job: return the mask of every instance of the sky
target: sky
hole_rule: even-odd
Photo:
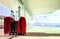
[[[0,15],[5,16],[10,16],[10,12],[11,13],[9,8],[5,7],[4,5],[0,4]]]

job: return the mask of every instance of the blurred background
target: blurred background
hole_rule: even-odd
[[[60,34],[60,0],[0,0],[0,29],[3,29],[4,27],[4,17],[7,16],[11,16],[11,9],[13,11],[15,16],[15,20],[18,20],[18,15],[19,13],[17,12],[18,10],[19,5],[21,7],[20,12],[20,16],[22,16],[26,18],[27,28],[26,27],[26,32],[33,32],[46,33],[55,33]]]

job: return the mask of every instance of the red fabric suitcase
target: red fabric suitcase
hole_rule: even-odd
[[[11,22],[13,22],[13,18],[9,17],[4,17],[4,34],[10,34],[11,32]]]
[[[17,33],[20,35],[21,34],[22,35],[26,34],[26,19],[24,17],[20,17],[18,23]]]

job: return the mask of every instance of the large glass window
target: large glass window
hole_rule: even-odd
[[[49,27],[53,26],[56,27],[60,27],[60,9],[59,9],[55,11],[50,14],[46,14],[38,15],[34,15],[34,26],[51,26]]]
[[[0,5],[0,15],[5,16],[10,16],[11,11],[10,10],[10,9],[5,6],[1,4]]]

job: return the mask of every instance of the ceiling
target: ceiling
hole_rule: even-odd
[[[10,9],[14,11],[17,11],[18,9],[19,4],[20,5],[17,0],[0,0],[0,4],[2,4],[9,8]]]
[[[22,0],[20,3],[20,0],[0,0],[0,4],[2,4],[10,9],[14,11],[17,11],[18,10],[18,6],[24,5],[25,8],[30,16],[32,15],[32,13],[27,3],[27,0]],[[22,3],[24,4],[21,4]]]
[[[33,14],[41,14],[50,13],[58,9],[60,9],[60,0],[27,0],[29,6]]]
[[[29,12],[32,12],[32,14],[44,14],[44,13],[50,13],[58,9],[60,9],[60,0],[27,0],[25,1],[25,4],[27,4],[26,7],[29,5],[28,9],[29,9]],[[18,10],[19,2],[17,0],[11,0],[9,1],[9,0],[4,0],[4,1],[0,0],[0,3],[1,3],[7,6],[8,7],[13,10],[15,11]],[[24,0],[23,1],[24,1]],[[30,8],[30,9],[29,8]],[[31,11],[30,11],[31,10]]]

